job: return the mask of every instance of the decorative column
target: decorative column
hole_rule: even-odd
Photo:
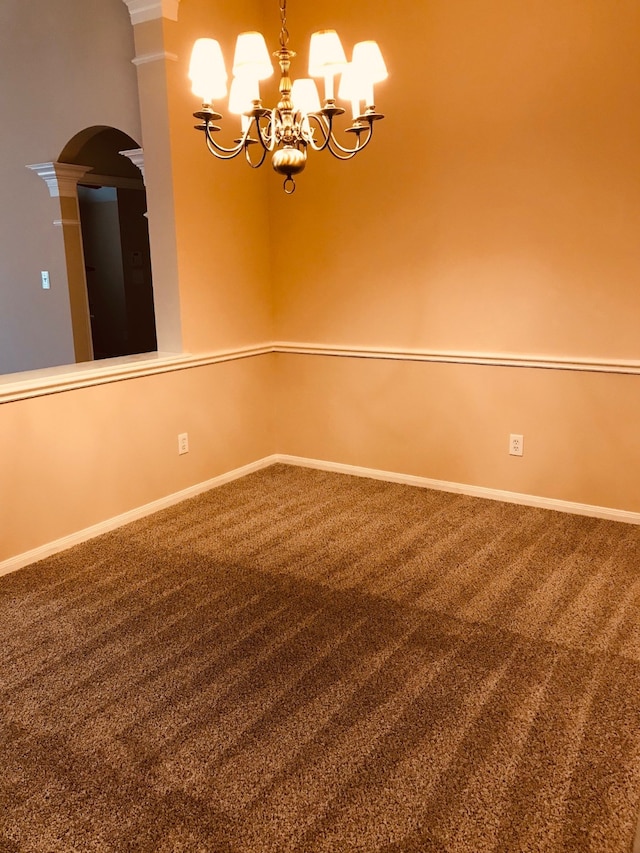
[[[139,100],[144,152],[121,152],[141,169],[146,187],[158,351],[182,352],[182,340],[173,177],[174,169],[170,141],[170,93],[176,73],[177,54],[169,49],[173,40],[180,0],[123,0],[129,11],[134,32],[136,55],[132,60],[137,69]]]
[[[80,180],[90,171],[92,167],[59,162],[48,162],[26,166],[45,181],[51,197],[60,199],[60,218],[53,221],[53,225],[62,227],[67,270],[71,319],[75,360],[80,362],[93,360],[93,352],[81,230],[77,187]]]

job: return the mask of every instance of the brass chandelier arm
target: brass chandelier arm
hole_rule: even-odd
[[[235,140],[235,145],[231,148],[223,146],[216,142],[212,134],[221,130],[218,126],[212,124],[209,117],[203,117],[203,113],[196,113],[195,117],[204,119],[202,123],[195,128],[204,132],[206,144],[210,153],[220,160],[233,160],[244,151],[247,162],[252,168],[259,168],[263,163],[267,154],[271,149],[265,142],[258,118],[254,117],[249,126],[239,139]],[[251,161],[250,148],[259,142],[263,144],[260,159],[256,162]],[[251,138],[250,133],[254,123],[258,133],[258,139]]]
[[[373,134],[373,128],[371,124],[369,127],[356,130],[357,136],[356,146],[349,150],[340,144],[332,132],[329,143],[327,147],[331,154],[336,158],[344,161],[352,159],[358,153],[363,150],[371,141]],[[361,142],[361,134],[366,132],[366,136],[363,142]]]
[[[322,143],[318,144],[310,133],[308,143],[314,151],[320,152],[326,149],[329,144],[332,131],[331,120],[328,121],[320,115],[315,113],[309,113],[307,117],[310,130],[312,130],[311,125],[313,119],[316,127],[320,132],[322,139]]]
[[[322,135],[323,142],[320,146],[311,139],[309,143],[314,151],[321,151],[327,149],[337,160],[346,161],[351,159],[368,145],[373,135],[373,125],[370,121],[365,125],[348,128],[346,132],[351,131],[357,135],[356,145],[352,148],[346,148],[339,143],[333,131],[331,119],[317,114],[310,114],[308,120],[315,119],[316,125]],[[366,133],[365,141],[361,142],[362,133]]]
[[[252,161],[250,152],[251,148],[248,143],[245,147],[245,158],[249,166],[254,169],[258,168],[263,164],[267,154],[268,150],[263,146],[261,147],[259,159],[255,162]],[[257,144],[257,140],[249,140]]]
[[[267,118],[264,114],[261,116],[255,116],[254,119],[259,141],[265,153],[274,151],[275,143],[275,120],[272,112],[269,112],[268,115],[268,120],[264,129],[260,123],[260,118]]]
[[[216,119],[221,116],[209,109],[203,109],[202,111],[194,113],[194,117],[201,120],[201,124],[194,126],[204,133],[207,147],[210,153],[219,159],[224,160],[228,160],[233,159],[240,154],[246,145],[246,140],[248,136],[248,130],[233,148],[227,148],[217,143],[213,137],[213,133],[220,131],[220,127],[216,125],[212,124],[212,119]]]
[[[217,144],[213,139],[208,129],[205,130],[205,135],[207,147],[210,153],[214,155],[217,159],[224,160],[231,160],[238,156],[245,148],[244,142],[240,142],[233,148],[226,148]]]

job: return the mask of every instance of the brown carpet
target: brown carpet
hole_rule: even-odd
[[[379,851],[386,853],[631,853],[640,803],[640,528],[621,524],[368,480],[277,465],[0,579],[0,851],[68,851],[253,853]]]

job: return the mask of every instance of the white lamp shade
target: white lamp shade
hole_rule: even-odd
[[[262,34],[258,32],[244,32],[239,35],[237,39],[233,65],[233,74],[238,77],[249,77],[259,80],[268,79],[273,73],[273,68],[265,40]]]
[[[253,106],[253,101],[260,98],[258,80],[250,77],[234,77],[231,84],[229,96],[228,107],[229,112],[235,114],[242,114],[251,110]]]
[[[348,63],[345,67],[342,73],[338,93],[338,97],[343,100],[351,102],[354,121],[360,114],[360,102],[369,98],[374,99],[370,92],[372,85],[363,80],[358,77],[357,69],[352,63]]]
[[[388,77],[387,69],[378,44],[374,41],[364,41],[356,44],[353,50],[353,66],[357,69],[356,76],[366,80],[371,84],[380,82],[384,80]]]
[[[203,103],[207,104],[218,98],[225,97],[227,90],[227,74],[221,49],[219,44],[215,39],[201,38],[194,43],[191,56],[188,76],[192,82],[192,92],[200,97]]]
[[[338,93],[338,97],[343,100],[348,101],[358,100],[363,98],[363,82],[359,79],[356,66],[351,62],[346,65],[342,71]]]
[[[312,34],[310,44],[309,67],[309,73],[311,77],[322,77],[328,74],[339,74],[346,63],[346,56],[338,35],[335,30],[323,30]]]
[[[319,95],[315,81],[309,78],[302,78],[294,81],[292,86],[291,99],[295,109],[305,114],[318,112],[321,108]]]

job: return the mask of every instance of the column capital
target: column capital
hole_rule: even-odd
[[[51,197],[77,197],[77,183],[90,171],[92,167],[59,162],[47,162],[37,164],[27,165],[27,168],[37,173],[46,183]]]
[[[148,21],[164,18],[174,21],[177,21],[180,0],[122,0],[128,7],[132,25],[134,25]]]
[[[136,148],[127,150],[119,151],[119,154],[128,158],[141,172],[143,180],[145,179],[144,164],[144,152],[142,148]]]

